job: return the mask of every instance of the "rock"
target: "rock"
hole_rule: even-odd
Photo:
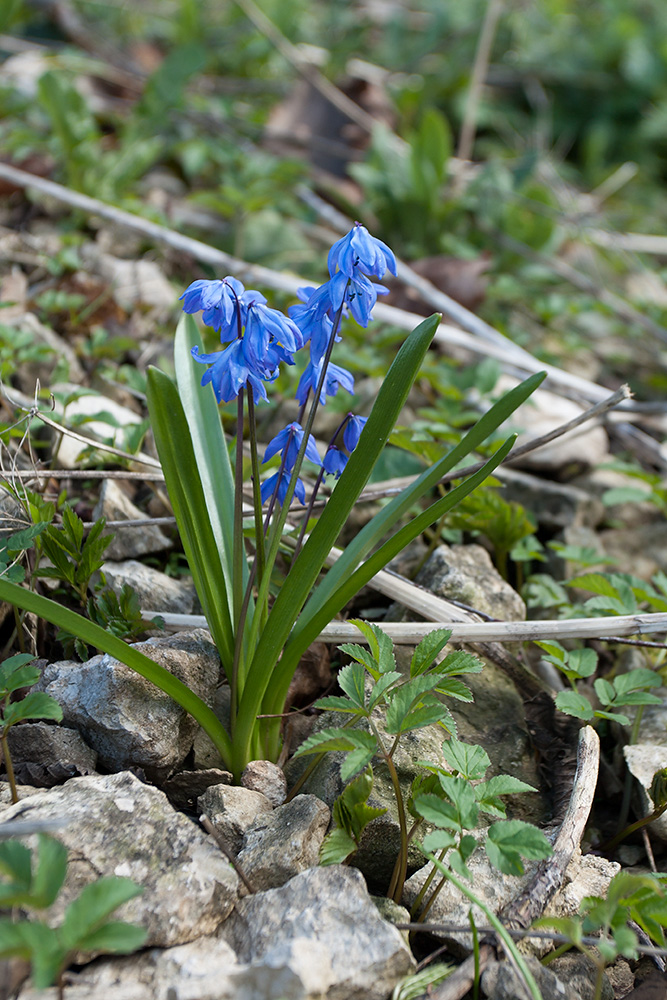
[[[493,617],[503,620],[524,620],[526,616],[526,606],[522,599],[500,575],[495,568],[487,551],[479,545],[441,545],[437,547],[415,579],[416,583],[440,597],[456,600]]]
[[[198,727],[194,719],[166,694],[130,668],[105,654],[96,656],[85,663],[63,661],[46,666],[35,690],[47,691],[62,706],[65,725],[76,728],[99,756],[99,764],[107,770],[116,771],[140,766],[151,780],[162,780],[182,764],[192,747]],[[133,646],[170,671],[210,705],[218,682],[220,666],[218,655],[208,632],[200,629],[160,639],[151,639]]]
[[[603,427],[585,423],[533,452],[529,452],[518,460],[522,467],[563,475],[598,465],[610,457],[608,437]],[[530,398],[512,414],[511,423],[514,428],[523,429],[517,443],[519,447],[546,434],[583,413],[586,407],[555,393],[540,388],[531,394]],[[507,375],[501,375],[495,389],[496,393],[505,392],[517,384],[517,380]]]
[[[604,519],[605,510],[600,498],[574,485],[548,480],[511,468],[503,467],[501,472],[504,500],[518,502],[530,512],[541,527],[551,530],[559,530],[573,526],[595,527]]]
[[[667,741],[663,730],[662,743],[639,743],[623,747],[623,752],[627,766],[630,772],[638,781],[642,789],[646,815],[650,814],[655,808],[650,792],[653,779],[656,772],[667,767]],[[667,814],[664,813],[651,823],[651,832],[663,841],[667,841]],[[652,689],[653,694],[657,689]]]
[[[124,584],[128,584],[136,591],[141,608],[157,613],[166,612],[180,614],[191,614],[195,607],[197,596],[193,581],[190,577],[180,578],[172,577],[137,560],[130,559],[117,562],[106,561],[100,569],[106,579],[106,583],[119,597]],[[100,574],[96,573],[91,582],[93,587],[100,581]]]
[[[121,561],[161,551],[171,547],[171,542],[156,524],[132,527],[108,529],[115,536],[105,552],[106,559]],[[148,520],[147,516],[127,497],[114,480],[105,480],[100,491],[100,498],[93,512],[94,521],[104,517],[107,521],[128,520]]]
[[[163,784],[162,789],[176,809],[193,810],[197,799],[212,785],[223,784],[228,785],[232,783],[233,779],[231,772],[215,768],[192,771],[181,771],[171,777]]]
[[[49,913],[57,923],[65,908],[85,885],[101,877],[114,875],[130,877],[144,888],[143,894],[125,904],[113,918],[136,922],[148,931],[147,946],[169,946],[186,942],[215,931],[232,909],[237,897],[238,878],[211,838],[207,837],[189,820],[173,810],[164,794],[156,788],[144,784],[128,771],[120,774],[74,778],[57,788],[35,794],[2,812],[0,825],[13,819],[37,820],[66,818],[69,822],[57,834],[70,853],[70,862],[64,887]]]
[[[19,782],[39,787],[50,787],[72,777],[94,773],[97,762],[97,753],[88,746],[76,730],[40,722],[26,722],[9,728],[8,741],[16,778]]]
[[[482,991],[491,1000],[525,1000],[528,995],[524,981],[507,961],[489,963],[483,973],[481,979]],[[563,983],[549,967],[542,966],[536,959],[529,957],[526,960],[532,974],[536,981],[543,1000],[582,1000],[581,996],[568,984]]]
[[[610,490],[617,491],[617,502],[605,505],[604,523],[608,526],[631,528],[662,519],[659,507],[648,499],[651,493],[651,485],[643,480],[614,469],[601,467],[592,469],[574,481],[573,485],[601,499]],[[633,498],[624,500],[624,494]]]
[[[115,445],[116,428],[141,423],[141,415],[133,410],[116,402],[107,396],[88,391],[83,395],[79,395],[81,387],[73,383],[58,383],[50,387],[52,391],[72,399],[67,404],[64,418],[62,408],[56,408],[56,419],[70,420],[76,417],[88,417],[80,432],[87,438],[91,438],[91,445],[94,446],[96,440],[102,440]],[[59,440],[57,458],[59,468],[79,469],[79,456],[86,446],[82,442],[64,434]],[[99,414],[108,413],[116,423],[110,423],[102,417],[95,419]],[[139,452],[139,457],[154,465],[155,460]],[[145,469],[145,465],[140,466]]]
[[[83,246],[80,251],[86,266],[93,268],[96,273],[113,285],[113,298],[125,311],[130,311],[138,305],[152,306],[165,314],[174,309],[177,297],[165,275],[156,262],[145,259],[125,260],[104,252],[95,244],[89,243]]]
[[[618,958],[614,964],[608,967],[605,971],[605,978],[611,983],[615,998],[624,998],[633,988],[635,984],[635,976],[627,960],[623,958]]]
[[[614,1000],[614,991],[606,975],[603,976],[601,993],[599,999],[596,995],[597,968],[592,960],[587,956],[573,950],[553,960],[549,965],[549,969],[564,983],[573,991],[578,1000]]]
[[[414,960],[399,931],[380,917],[367,891],[362,875],[354,869],[339,865],[322,868],[312,868],[295,877],[282,887],[257,893],[241,899],[223,927],[221,934],[233,948],[241,962],[250,963],[307,952],[315,946],[319,952],[313,973],[319,967],[329,980],[326,986],[320,981],[321,994],[329,1000],[385,1000],[398,981],[414,969]]]
[[[262,793],[241,787],[217,784],[208,788],[198,800],[198,809],[200,813],[206,814],[228,848],[235,856],[242,850],[245,833],[257,822],[262,814],[271,813],[273,808],[271,802]]]
[[[242,849],[236,859],[255,890],[262,890],[279,887],[296,875],[318,864],[319,850],[327,830],[331,816],[328,806],[314,795],[298,795],[288,803],[279,806],[272,812],[265,813],[245,832]]]
[[[241,786],[257,791],[265,795],[274,807],[282,805],[285,801],[287,790],[287,783],[283,769],[272,762],[264,760],[250,761],[241,775]]]
[[[204,730],[200,728],[196,732],[193,749],[194,769],[203,770],[214,768],[224,770],[226,766],[218,750]],[[229,732],[230,720],[230,703],[231,695],[229,685],[223,684],[216,689],[211,706],[215,714]]]
[[[545,909],[545,915],[567,917],[578,913],[582,899],[587,895],[605,896],[611,879],[620,869],[619,865],[596,856],[583,855],[577,850],[566,870],[562,886]],[[505,875],[491,865],[482,847],[477,847],[467,864],[473,875],[472,888],[476,896],[498,915],[528,886],[538,866],[537,862],[525,862],[525,874],[519,877]],[[429,910],[428,919],[431,921],[463,926],[467,925],[470,902],[452,883],[446,881]],[[429,863],[411,877],[406,883],[402,902],[410,908],[433,868]],[[448,932],[437,935],[456,953],[465,954],[472,950],[472,936],[467,932]],[[524,941],[524,947],[541,956],[551,949],[544,939],[531,938]],[[486,917],[479,908],[473,907],[473,914],[478,924],[486,924]]]

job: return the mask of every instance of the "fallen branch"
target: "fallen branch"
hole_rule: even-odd
[[[433,622],[379,623],[395,644],[402,645],[418,644],[429,632],[439,628],[449,628],[452,632],[451,642],[467,643],[541,641],[604,638],[612,628],[616,635],[667,633],[667,612],[613,617],[583,618],[564,621],[527,621],[464,623],[451,618]],[[353,642],[362,643],[366,641],[354,624],[336,621],[328,625],[314,641],[333,643]],[[159,614],[164,620],[168,631],[207,627],[206,619],[199,615],[183,615],[144,609],[141,614],[147,619]],[[465,614],[456,608],[458,614]]]

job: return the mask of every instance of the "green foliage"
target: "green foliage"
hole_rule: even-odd
[[[83,522],[67,504],[62,511],[62,526],[49,524],[40,536],[40,546],[43,553],[54,566],[37,568],[35,576],[59,580],[68,585],[75,593],[81,604],[85,605],[91,576],[101,568],[104,562],[104,553],[114,536],[103,534],[106,523],[105,518],[100,518],[88,532],[84,538]]]
[[[148,624],[142,616],[137,593],[129,584],[123,583],[119,596],[112,589],[107,587],[89,597],[86,604],[87,613],[90,620],[120,639],[130,642],[137,641],[147,630]],[[82,661],[89,657],[89,648],[78,636],[60,628],[56,637],[63,647],[65,655],[69,657],[76,653]],[[160,630],[164,628],[164,619],[160,616],[155,616],[150,621],[150,627]]]
[[[335,802],[333,808],[333,819],[336,827],[326,835],[320,849],[320,864],[325,865],[343,863],[359,846],[362,833],[369,823],[386,812],[385,808],[375,807],[368,805],[368,799],[372,791],[373,779],[372,769],[368,767],[349,782]]]
[[[484,487],[468,497],[447,518],[447,526],[451,528],[478,533],[484,536],[493,545],[498,571],[507,578],[507,559],[511,551],[524,540],[534,535],[535,526],[523,507],[515,501],[507,501],[495,487]]]
[[[11,726],[20,721],[28,719],[51,719],[57,721],[62,721],[62,710],[54,699],[42,692],[31,692],[18,701],[11,701],[11,697],[19,691],[37,683],[41,674],[40,668],[34,664],[34,657],[28,654],[16,654],[4,660],[0,666],[0,700],[2,704],[1,712],[0,731],[4,737]]]
[[[107,919],[119,906],[142,893],[142,889],[129,879],[111,876],[90,884],[69,904],[59,925],[31,918],[15,922],[9,919],[0,919],[0,956],[6,958],[17,956],[30,961],[33,983],[37,989],[43,989],[59,981],[61,973],[76,954],[83,952],[126,954],[142,947],[147,935],[143,929],[127,923]],[[67,852],[59,842],[40,833],[35,863],[32,850],[15,841],[0,841],[0,873],[5,879],[0,885],[0,901],[5,908],[14,907],[30,910],[46,910],[55,902],[65,880],[67,865]]]
[[[433,992],[433,988],[443,982],[452,974],[456,967],[452,964],[433,962],[420,971],[403,979],[395,988],[391,996],[391,1000],[417,1000],[424,996],[428,996]]]

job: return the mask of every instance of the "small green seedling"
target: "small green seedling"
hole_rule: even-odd
[[[60,722],[63,716],[62,709],[52,697],[43,692],[31,692],[19,700],[11,701],[13,694],[36,683],[40,677],[40,669],[33,662],[35,658],[28,654],[17,654],[0,663],[0,739],[13,801],[18,802],[16,785],[7,738],[9,729],[18,722],[27,720],[48,719]]]
[[[75,900],[68,905],[58,927],[37,919],[0,920],[0,958],[19,957],[30,962],[33,984],[38,990],[57,983],[61,999],[63,995],[62,973],[74,956],[81,952],[125,954],[135,951],[145,943],[147,933],[144,929],[122,921],[109,921],[109,917],[119,906],[142,893],[143,889],[127,878],[110,876],[87,885]],[[55,901],[64,883],[67,867],[67,852],[64,846],[51,837],[40,833],[35,864],[32,851],[14,839],[0,842],[0,874],[5,878],[0,884],[0,905],[4,909],[19,907],[23,910],[47,910]]]
[[[558,642],[535,642],[545,652],[544,659],[553,664],[565,675],[572,686],[572,690],[559,692],[556,698],[556,706],[562,712],[588,722],[597,719],[607,719],[627,726],[631,723],[628,716],[615,710],[620,707],[661,704],[661,698],[648,692],[650,688],[662,686],[662,680],[656,672],[642,668],[637,668],[616,677],[611,681],[601,678],[595,680],[593,686],[598,699],[603,708],[595,709],[588,698],[577,688],[576,682],[590,677],[596,672],[598,657],[594,650],[585,648],[566,650]]]

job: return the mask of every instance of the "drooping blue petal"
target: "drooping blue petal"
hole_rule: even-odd
[[[279,484],[277,496],[280,504],[284,503],[289,485],[290,479],[290,473],[284,469],[281,476],[280,470],[273,475],[262,482],[260,489],[262,503],[265,503],[273,494],[277,483]],[[294,497],[305,505],[305,485],[299,477],[296,482]]]
[[[245,288],[239,280],[229,276],[220,280],[197,280],[189,286],[180,298],[183,302],[184,311],[191,314],[202,310],[202,319],[204,323],[219,332],[223,343],[237,335],[239,326],[245,321],[245,310],[241,301]]]
[[[388,268],[396,276],[396,262],[393,252],[384,242],[372,236],[364,226],[357,222],[349,233],[332,246],[328,256],[328,265],[329,273],[333,277],[336,272],[336,267],[349,278],[354,278],[359,274],[374,275],[381,279]]]
[[[367,327],[372,317],[371,312],[377,300],[378,294],[387,294],[388,290],[382,286],[371,282],[363,276],[357,276],[357,279],[350,280],[346,295],[346,302],[354,319],[363,327]]]
[[[338,479],[347,464],[348,457],[339,449],[334,446],[330,446],[326,453],[322,464],[326,475],[333,475]]]
[[[320,404],[324,405],[326,401],[326,396],[335,396],[340,385],[349,392],[354,395],[354,378],[351,373],[342,367],[329,362],[320,397]],[[297,388],[296,397],[300,404],[304,404],[311,389],[315,392],[319,380],[322,368],[322,359],[315,363],[311,360],[302,375]]]
[[[344,430],[343,437],[343,442],[347,450],[351,452],[356,448],[359,438],[368,418],[352,414],[348,414],[349,418]]]
[[[304,431],[300,423],[292,422],[275,436],[269,443],[264,455],[263,462],[267,461],[279,452],[284,452],[284,466],[287,471],[293,470],[297,455],[303,441]],[[309,435],[304,457],[318,466],[322,464],[313,436]]]
[[[268,399],[263,383],[259,374],[251,368],[243,351],[243,341],[237,339],[228,344],[222,351],[213,354],[199,355],[197,347],[192,348],[192,356],[200,363],[211,365],[204,374],[201,381],[202,386],[212,383],[218,403],[229,402],[237,397],[241,388],[250,387],[253,393],[254,402]]]

